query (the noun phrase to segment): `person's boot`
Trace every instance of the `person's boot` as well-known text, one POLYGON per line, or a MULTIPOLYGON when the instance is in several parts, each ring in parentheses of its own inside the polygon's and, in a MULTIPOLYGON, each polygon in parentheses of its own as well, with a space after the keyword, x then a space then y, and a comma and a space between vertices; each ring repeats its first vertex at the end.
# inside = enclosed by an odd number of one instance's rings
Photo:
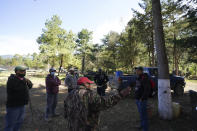
POLYGON ((51 117, 45 117, 45 121, 47 122, 51 122, 52 121, 51 117))

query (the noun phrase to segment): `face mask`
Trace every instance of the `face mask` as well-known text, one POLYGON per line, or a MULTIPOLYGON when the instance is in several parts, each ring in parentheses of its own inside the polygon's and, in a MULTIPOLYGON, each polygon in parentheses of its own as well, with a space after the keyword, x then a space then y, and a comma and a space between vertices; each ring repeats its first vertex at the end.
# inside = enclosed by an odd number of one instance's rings
POLYGON ((51 72, 50 74, 54 76, 55 74, 55 72, 51 72))
POLYGON ((21 78, 24 78, 25 74, 19 74, 17 75, 21 78))

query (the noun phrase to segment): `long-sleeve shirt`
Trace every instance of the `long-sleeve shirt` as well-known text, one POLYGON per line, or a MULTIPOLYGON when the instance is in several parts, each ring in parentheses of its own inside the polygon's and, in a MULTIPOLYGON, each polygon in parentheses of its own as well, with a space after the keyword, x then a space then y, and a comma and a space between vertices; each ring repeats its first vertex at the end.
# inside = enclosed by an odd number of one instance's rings
POLYGON ((139 76, 136 80, 135 94, 135 98, 138 100, 146 100, 148 99, 151 87, 150 79, 149 79, 147 75, 145 75, 143 74, 139 76))
POLYGON ((68 88, 69 89, 73 89, 77 88, 77 77, 74 75, 68 74, 65 80, 65 84, 68 88))
POLYGON ((26 78, 21 79, 15 75, 13 74, 12 73, 8 79, 7 84, 7 101, 6 106, 9 107, 15 107, 22 106, 28 104, 29 98, 29 89, 31 89, 33 85, 31 81, 26 78))
POLYGON ((106 84, 109 80, 107 75, 104 73, 99 73, 95 75, 94 80, 97 85, 100 86, 106 85, 106 84))
POLYGON ((61 82, 57 76, 53 76, 49 74, 46 78, 45 82, 46 84, 46 89, 47 93, 53 94, 57 94, 59 91, 59 85, 61 85, 61 82))

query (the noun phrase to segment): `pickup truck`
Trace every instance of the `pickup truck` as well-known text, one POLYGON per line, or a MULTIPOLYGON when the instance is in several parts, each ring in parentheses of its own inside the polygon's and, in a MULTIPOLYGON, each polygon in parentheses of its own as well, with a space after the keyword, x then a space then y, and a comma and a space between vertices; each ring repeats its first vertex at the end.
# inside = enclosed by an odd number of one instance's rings
MULTIPOLYGON (((185 83, 184 77, 174 75, 170 75, 170 82, 171 90, 173 90, 175 94, 175 95, 179 96, 183 95, 184 91, 185 83)), ((155 88, 157 92, 158 86, 158 68, 156 67, 143 67, 144 71, 144 73, 147 73, 150 78, 155 84, 155 88)), ((121 75, 120 77, 122 80, 123 86, 126 87, 133 83, 135 83, 136 79, 136 75, 121 75)), ((134 70, 134 74, 136 69, 136 67, 134 70)))

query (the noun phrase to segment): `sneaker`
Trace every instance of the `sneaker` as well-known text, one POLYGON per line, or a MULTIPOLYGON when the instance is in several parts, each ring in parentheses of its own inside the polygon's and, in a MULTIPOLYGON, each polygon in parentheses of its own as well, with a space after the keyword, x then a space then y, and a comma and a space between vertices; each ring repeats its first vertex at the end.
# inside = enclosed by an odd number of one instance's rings
POLYGON ((143 128, 141 125, 136 125, 135 128, 139 129, 139 130, 143 128))
POLYGON ((52 119, 50 118, 46 118, 45 116, 45 121, 48 122, 52 121, 52 119))

